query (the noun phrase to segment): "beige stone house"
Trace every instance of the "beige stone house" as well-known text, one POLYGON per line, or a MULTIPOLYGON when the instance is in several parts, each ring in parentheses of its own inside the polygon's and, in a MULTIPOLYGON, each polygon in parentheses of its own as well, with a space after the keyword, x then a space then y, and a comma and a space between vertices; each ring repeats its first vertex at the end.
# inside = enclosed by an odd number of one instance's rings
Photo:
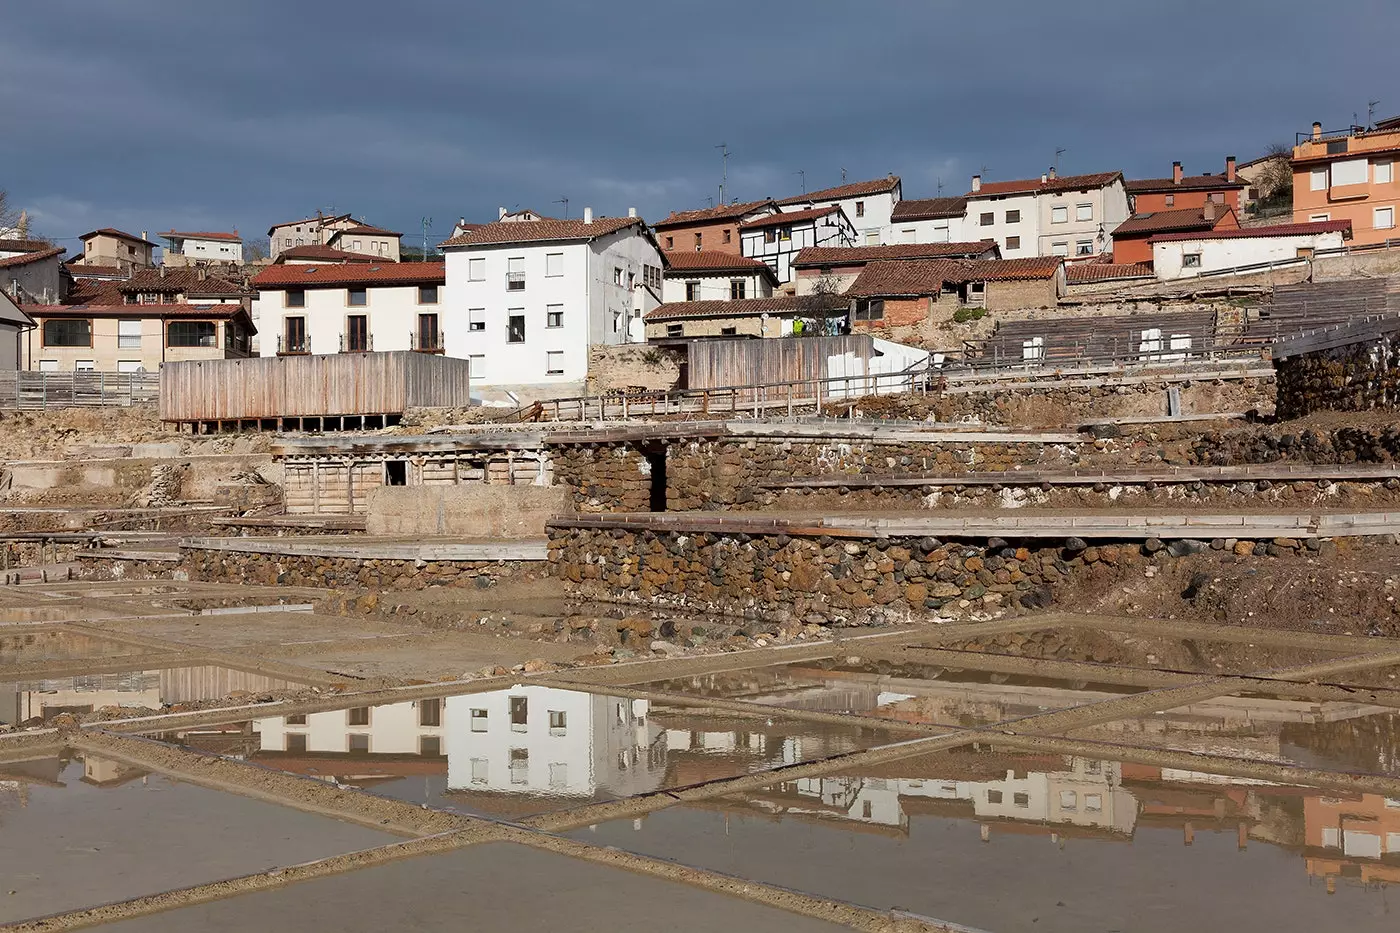
POLYGON ((83 247, 81 255, 70 260, 70 264, 116 267, 125 272, 154 267, 153 250, 158 245, 147 240, 145 232, 139 237, 111 228, 102 228, 86 233, 80 237, 83 247))
POLYGON ((705 337, 773 338, 824 332, 833 321, 844 327, 848 299, 842 296, 778 296, 758 299, 682 301, 662 304, 644 316, 647 343, 669 343, 705 337))

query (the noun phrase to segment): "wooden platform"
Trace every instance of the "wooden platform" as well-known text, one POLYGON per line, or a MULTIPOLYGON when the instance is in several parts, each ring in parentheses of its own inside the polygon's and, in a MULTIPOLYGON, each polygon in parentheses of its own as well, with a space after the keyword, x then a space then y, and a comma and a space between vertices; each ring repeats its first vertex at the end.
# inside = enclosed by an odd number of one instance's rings
POLYGON ((514 561, 542 561, 548 558, 548 545, 546 540, 490 541, 455 539, 420 539, 414 540, 378 538, 357 535, 325 537, 193 537, 180 540, 179 545, 182 550, 362 560, 483 561, 509 560, 514 561))
POLYGON ((1323 480, 1331 482, 1376 482, 1400 477, 1400 464, 1344 465, 1284 464, 1274 463, 1220 467, 1172 467, 1152 469, 1082 470, 1025 470, 958 473, 874 475, 870 474, 838 475, 770 481, 757 484, 757 488, 777 489, 824 488, 886 488, 932 486, 1089 486, 1101 483, 1115 485, 1175 485, 1198 482, 1223 483, 1270 481, 1284 483, 1323 480))

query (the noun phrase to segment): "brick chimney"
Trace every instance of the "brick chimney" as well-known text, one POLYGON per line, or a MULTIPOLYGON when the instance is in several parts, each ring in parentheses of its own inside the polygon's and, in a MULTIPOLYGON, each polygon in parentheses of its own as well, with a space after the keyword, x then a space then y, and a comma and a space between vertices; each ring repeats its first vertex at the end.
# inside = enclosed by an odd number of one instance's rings
POLYGON ((1315 121, 1312 125, 1312 139, 1315 141, 1321 139, 1322 133, 1322 126, 1321 122, 1315 121))
POLYGON ((971 187, 971 191, 975 193, 981 191, 981 183, 982 179, 980 174, 976 174, 972 176, 971 187))
POLYGON ((1232 183, 1236 181, 1237 158, 1233 155, 1227 155, 1225 165, 1225 176, 1227 181, 1232 183))
POLYGON ((1181 161, 1174 161, 1172 164, 1172 175, 1173 183, 1178 185, 1181 184, 1183 177, 1183 169, 1181 161))
POLYGON ((1207 200, 1202 208, 1202 219, 1208 223, 1213 223, 1215 219, 1215 210, 1216 206, 1215 201, 1207 200))

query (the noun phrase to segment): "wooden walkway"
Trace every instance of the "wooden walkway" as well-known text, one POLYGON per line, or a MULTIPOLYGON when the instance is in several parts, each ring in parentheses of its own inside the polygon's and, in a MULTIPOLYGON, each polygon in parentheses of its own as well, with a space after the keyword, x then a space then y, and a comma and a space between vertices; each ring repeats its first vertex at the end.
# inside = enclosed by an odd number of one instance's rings
POLYGON ((179 545, 182 550, 359 560, 484 561, 508 560, 519 561, 542 561, 548 558, 548 543, 542 539, 511 541, 491 541, 456 539, 417 539, 377 538, 357 535, 325 537, 193 537, 180 540, 179 545))
POLYGON ((1047 470, 983 471, 966 473, 837 475, 769 481, 756 484, 758 488, 776 489, 827 488, 887 488, 933 486, 1089 486, 1101 484, 1118 485, 1176 485, 1200 482, 1210 483, 1327 481, 1332 482, 1379 482, 1400 477, 1400 464, 1344 465, 1284 464, 1276 463, 1218 467, 1169 467, 1153 469, 1073 470, 1047 470))

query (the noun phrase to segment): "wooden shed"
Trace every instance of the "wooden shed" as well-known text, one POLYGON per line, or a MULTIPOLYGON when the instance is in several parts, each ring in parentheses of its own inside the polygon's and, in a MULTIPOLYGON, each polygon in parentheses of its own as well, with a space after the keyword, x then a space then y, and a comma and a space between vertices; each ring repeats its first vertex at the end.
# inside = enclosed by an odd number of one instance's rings
POLYGON ((392 351, 165 363, 160 372, 159 412, 163 421, 192 426, 196 432, 251 429, 329 430, 373 428, 395 423, 407 409, 421 407, 465 407, 471 404, 468 360, 410 351, 392 351))
POLYGON ((908 389, 896 379, 875 380, 876 376, 895 374, 925 364, 929 354, 923 350, 874 338, 868 334, 821 337, 795 337, 759 340, 696 340, 688 342, 687 381, 690 389, 817 382, 824 383, 823 393, 839 397, 908 389))

